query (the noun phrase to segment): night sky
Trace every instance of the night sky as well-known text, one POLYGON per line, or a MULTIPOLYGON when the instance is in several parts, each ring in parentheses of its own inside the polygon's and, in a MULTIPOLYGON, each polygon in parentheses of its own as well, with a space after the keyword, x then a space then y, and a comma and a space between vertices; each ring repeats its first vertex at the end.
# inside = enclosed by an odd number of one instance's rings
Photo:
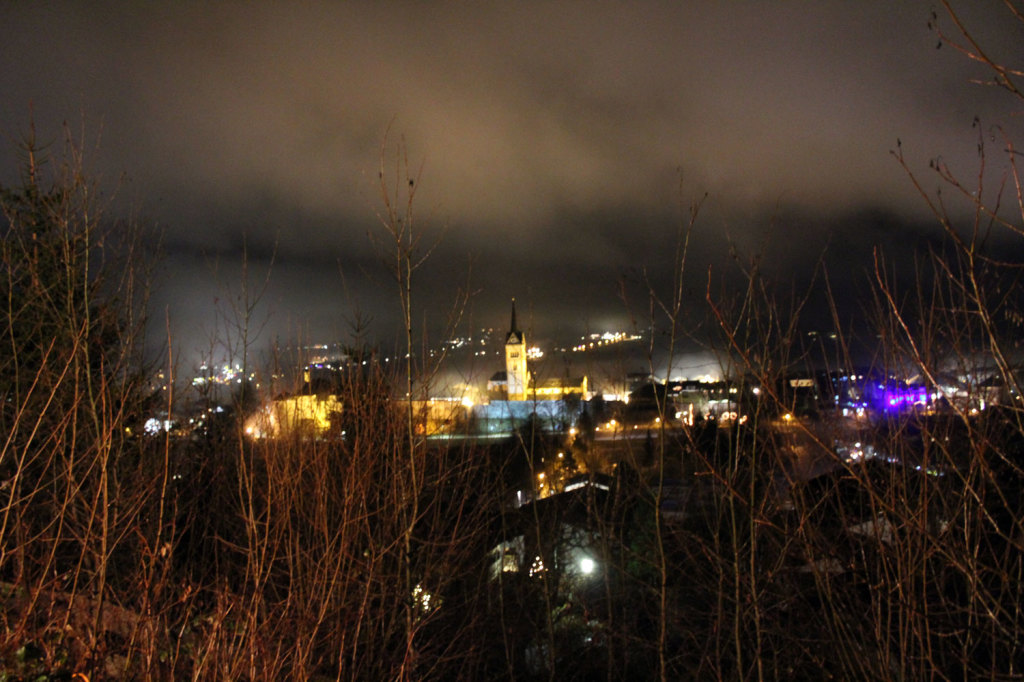
MULTIPOLYGON (((441 3, 4 3, 0 9, 0 181, 17 178, 15 147, 32 120, 43 140, 59 140, 62 121, 85 134, 88 167, 115 198, 115 211, 161 236, 163 257, 154 308, 159 319, 167 309, 176 345, 185 353, 201 352, 216 331, 215 308, 241 289, 239 268, 245 244, 254 281, 277 255, 261 304, 262 339, 335 340, 346 337, 355 309, 370 319, 369 335, 392 339, 398 299, 370 235, 380 236, 378 171, 386 135, 388 173, 394 174, 396 146, 403 140, 417 183, 416 224, 434 250, 416 277, 417 321, 436 336, 458 288, 472 290, 463 328, 505 326, 511 297, 537 338, 630 325, 630 313, 618 296, 621 280, 630 288, 644 268, 657 287, 667 286, 675 240, 690 203, 707 193, 687 261, 689 294, 698 307, 710 272, 716 287, 734 286, 737 264, 755 253, 777 282, 805 281, 823 251, 839 291, 850 297, 864 284, 873 244, 903 255, 938 238, 940 230, 891 153, 900 139, 907 162, 929 192, 940 186, 928 163, 937 156, 968 180, 978 173, 976 116, 985 135, 999 125, 1012 136, 1021 129, 1020 104, 998 88, 971 83, 989 74, 937 39, 927 25, 934 9, 943 28, 954 29, 938 2, 907 2, 441 3)), ((999 1, 962 2, 965 22, 996 59, 1020 59, 1024 33, 999 1)), ((995 153, 988 168, 994 181, 1003 170, 995 153)))

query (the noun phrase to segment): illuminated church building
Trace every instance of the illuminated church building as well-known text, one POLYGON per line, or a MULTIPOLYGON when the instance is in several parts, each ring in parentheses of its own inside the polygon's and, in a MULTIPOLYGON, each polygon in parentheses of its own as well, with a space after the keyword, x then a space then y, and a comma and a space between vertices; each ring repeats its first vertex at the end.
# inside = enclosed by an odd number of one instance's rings
POLYGON ((552 377, 539 382, 528 367, 528 353, 525 333, 518 327, 514 298, 512 306, 510 327, 505 339, 505 371, 496 372, 488 383, 488 392, 493 400, 514 402, 521 401, 558 401, 573 395, 583 398, 587 392, 587 378, 583 377, 573 379, 552 377))
POLYGON ((505 346, 506 372, 506 381, 508 400, 526 400, 530 379, 527 366, 527 353, 525 336, 517 326, 515 305, 515 301, 513 298, 510 329, 506 337, 505 346))

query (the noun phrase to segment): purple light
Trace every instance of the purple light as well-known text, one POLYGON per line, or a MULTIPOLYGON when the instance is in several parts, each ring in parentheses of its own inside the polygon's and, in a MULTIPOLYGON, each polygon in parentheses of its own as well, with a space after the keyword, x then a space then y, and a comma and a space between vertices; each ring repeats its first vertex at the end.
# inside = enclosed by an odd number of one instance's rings
POLYGON ((902 389, 903 388, 887 389, 884 393, 884 403, 888 408, 901 409, 906 406, 921 405, 927 405, 929 401, 928 393, 925 388, 917 387, 902 389))

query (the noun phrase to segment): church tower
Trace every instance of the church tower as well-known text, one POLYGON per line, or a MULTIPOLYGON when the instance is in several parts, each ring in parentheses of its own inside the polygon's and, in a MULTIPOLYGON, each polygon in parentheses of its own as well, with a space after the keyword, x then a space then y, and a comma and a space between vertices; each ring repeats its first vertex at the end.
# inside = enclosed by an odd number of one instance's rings
POLYGON ((512 401, 519 400, 525 400, 528 386, 528 376, 525 335, 517 327, 515 303, 514 297, 512 303, 511 322, 510 329, 506 337, 505 348, 508 400, 512 401))

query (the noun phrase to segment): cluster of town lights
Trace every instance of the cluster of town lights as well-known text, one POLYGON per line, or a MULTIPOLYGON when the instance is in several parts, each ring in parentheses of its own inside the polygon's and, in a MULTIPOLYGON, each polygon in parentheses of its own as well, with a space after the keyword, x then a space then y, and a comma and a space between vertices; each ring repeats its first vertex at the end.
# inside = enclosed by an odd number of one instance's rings
MULTIPOLYGON (((236 384, 242 384, 244 375, 240 366, 236 363, 233 367, 229 364, 225 364, 217 374, 212 374, 209 366, 203 364, 199 369, 200 375, 193 378, 193 385, 197 386, 201 386, 208 383, 212 383, 225 385, 236 384)), ((251 381, 255 379, 255 373, 250 372, 247 379, 251 381)))
POLYGON ((624 332, 605 332, 602 334, 592 334, 588 337, 582 338, 582 343, 576 345, 571 349, 575 352, 580 352, 618 343, 638 340, 642 338, 637 335, 624 332))

